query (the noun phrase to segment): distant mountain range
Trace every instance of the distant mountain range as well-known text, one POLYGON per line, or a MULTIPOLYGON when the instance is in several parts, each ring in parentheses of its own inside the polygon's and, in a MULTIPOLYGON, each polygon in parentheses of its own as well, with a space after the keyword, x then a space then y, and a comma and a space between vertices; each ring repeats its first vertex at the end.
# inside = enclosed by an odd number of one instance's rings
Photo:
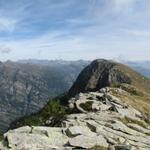
MULTIPOLYGON (((150 78, 150 61, 122 61, 120 62, 129 66, 138 72, 144 75, 145 76, 150 78)), ((55 66, 59 67, 58 66, 63 64, 65 65, 65 64, 67 65, 72 64, 75 62, 73 61, 57 60, 41 60, 33 59, 30 59, 26 60, 18 60, 19 63, 27 63, 31 64, 44 65, 51 66, 55 66)), ((84 64, 88 64, 92 61, 79 60, 77 62, 76 60, 76 65, 79 64, 77 65, 84 64)))
POLYGON ((52 98, 67 91, 70 88, 80 72, 89 62, 87 61, 50 61, 28 60, 21 60, 23 61, 14 62, 10 61, 4 62, 0 62, 0 131, 5 131, 9 125, 9 123, 18 118, 38 111, 48 102, 49 98, 52 98))
POLYGON ((150 78, 150 61, 145 61, 137 62, 139 61, 131 62, 133 61, 129 61, 125 62, 122 62, 128 65, 137 71, 149 78, 150 78))

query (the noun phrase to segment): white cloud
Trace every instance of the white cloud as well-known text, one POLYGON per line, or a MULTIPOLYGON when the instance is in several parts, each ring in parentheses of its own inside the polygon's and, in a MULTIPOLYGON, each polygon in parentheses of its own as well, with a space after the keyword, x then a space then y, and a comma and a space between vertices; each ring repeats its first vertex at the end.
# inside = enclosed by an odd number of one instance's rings
POLYGON ((121 31, 129 35, 130 36, 132 36, 142 38, 150 38, 150 30, 145 30, 141 29, 143 30, 139 29, 140 30, 136 29, 124 29, 121 31))
POLYGON ((98 26, 94 26, 96 27, 92 27, 84 28, 84 32, 82 29, 78 34, 75 35, 69 34, 67 36, 63 36, 67 32, 59 30, 61 31, 59 31, 51 32, 47 33, 40 37, 37 37, 33 39, 22 40, 9 42, 7 42, 3 43, 12 49, 13 49, 13 53, 11 53, 11 55, 5 57, 1 55, 0 58, 1 60, 12 59, 14 60, 19 59, 35 58, 44 59, 60 59, 58 58, 67 59, 92 59, 90 60, 97 58, 110 58, 108 59, 116 58, 120 55, 124 56, 126 58, 133 60, 137 60, 148 59, 150 56, 149 49, 150 45, 148 40, 142 38, 140 41, 133 39, 138 35, 133 35, 127 40, 128 37, 122 37, 123 34, 116 35, 119 33, 110 33, 112 34, 107 33, 103 34, 102 31, 100 31, 98 26))
POLYGON ((13 50, 5 45, 0 45, 0 53, 3 54, 8 54, 13 50))
MULTIPOLYGON (((50 59, 60 58, 67 59, 93 59, 98 57, 111 58, 116 58, 120 55, 127 58, 136 59, 143 59, 150 58, 150 54, 149 50, 150 46, 149 41, 150 35, 150 31, 148 27, 140 26, 144 24, 149 25, 149 21, 143 20, 144 13, 139 11, 138 12, 139 8, 135 7, 136 0, 89 0, 89 4, 87 7, 82 5, 79 0, 71 0, 72 3, 67 4, 67 1, 58 4, 56 3, 50 5, 49 1, 45 1, 39 0, 41 5, 36 6, 32 4, 26 7, 21 6, 21 10, 14 12, 15 16, 10 16, 11 19, 3 16, 0 20, 0 30, 14 31, 14 35, 20 36, 25 34, 25 37, 15 39, 13 36, 6 41, 2 39, 0 43, 14 50, 8 55, 0 55, 0 59, 4 60, 9 59, 14 59, 12 60, 21 59, 31 58, 50 59), (80 9, 74 10, 74 8, 70 6, 73 2, 79 4, 80 9), (50 26, 45 30, 41 26, 46 24, 50 26), (55 25, 55 24, 55 17, 58 22, 63 22, 55 25), (130 13, 129 9, 130 10, 134 10, 134 13, 130 13), (13 30, 16 28, 17 33, 13 30), (49 17, 48 21, 45 17, 49 17), (70 9, 72 11, 65 11, 70 9), (40 11, 40 14, 36 13, 40 11), (37 33, 32 36, 33 33, 37 33), (23 29, 21 25, 22 25, 23 23, 23 29), (83 16, 80 14, 84 14, 83 16), (38 21, 42 21, 40 23, 38 21), (39 26, 40 25, 40 30, 38 24, 39 26), (29 39, 28 34, 30 37, 29 39)), ((3 48, 7 53, 7 48, 3 48)), ((145 0, 142 2, 145 3, 145 0)))
POLYGON ((137 0, 112 0, 113 6, 114 4, 114 9, 117 11, 124 11, 122 10, 128 9, 133 6, 133 3, 134 5, 137 0))
POLYGON ((122 6, 128 5, 128 6, 134 3, 136 0, 111 0, 113 1, 115 5, 122 6))
POLYGON ((14 29, 16 25, 17 21, 15 19, 11 19, 3 17, 0 17, 0 31, 7 31, 12 32, 14 29))

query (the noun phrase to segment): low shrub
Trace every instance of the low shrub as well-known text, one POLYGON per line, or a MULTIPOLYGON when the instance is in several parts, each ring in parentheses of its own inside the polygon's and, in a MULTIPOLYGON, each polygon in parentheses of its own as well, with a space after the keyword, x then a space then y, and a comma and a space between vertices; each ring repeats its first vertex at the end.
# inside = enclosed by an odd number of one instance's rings
POLYGON ((84 103, 79 104, 81 105, 79 106, 84 109, 86 111, 92 111, 92 106, 93 102, 92 101, 88 101, 84 103))

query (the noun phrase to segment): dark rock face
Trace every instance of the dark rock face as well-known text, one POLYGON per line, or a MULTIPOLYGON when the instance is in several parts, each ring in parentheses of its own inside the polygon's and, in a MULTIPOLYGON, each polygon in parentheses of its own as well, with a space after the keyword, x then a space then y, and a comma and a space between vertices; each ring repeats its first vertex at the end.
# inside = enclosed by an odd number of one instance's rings
POLYGON ((131 79, 118 67, 116 67, 120 65, 116 63, 115 62, 102 59, 99 59, 94 61, 81 72, 76 81, 72 87, 69 91, 69 95, 72 96, 73 96, 80 92, 96 91, 100 89, 101 88, 108 86, 115 85, 119 84, 124 83, 130 84, 131 83, 131 79))
POLYGON ((0 129, 5 131, 6 127, 8 127, 10 122, 16 118, 21 116, 28 115, 42 108, 45 103, 47 102, 48 98, 48 88, 46 82, 39 76, 41 75, 36 75, 36 73, 30 72, 30 73, 18 67, 11 67, 7 65, 2 65, 0 69, 0 75, 0 104, 1 102, 0 111, 0 129))
POLYGON ((49 101, 49 97, 54 97, 68 90, 76 78, 79 72, 84 68, 86 63, 84 64, 79 64, 75 62, 74 63, 66 64, 52 65, 45 65, 47 66, 36 64, 26 64, 10 62, 3 63, 0 62, 0 131, 4 131, 8 128, 10 123, 15 120, 23 116, 30 115, 30 114, 38 111, 49 101))

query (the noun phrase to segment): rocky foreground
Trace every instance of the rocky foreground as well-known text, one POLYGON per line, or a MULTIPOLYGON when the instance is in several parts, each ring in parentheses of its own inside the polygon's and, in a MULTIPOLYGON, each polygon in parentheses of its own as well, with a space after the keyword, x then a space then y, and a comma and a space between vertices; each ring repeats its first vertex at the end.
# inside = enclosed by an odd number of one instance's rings
MULTIPOLYGON (((113 91, 121 93, 127 92, 117 88, 104 88, 96 92, 81 93, 77 95, 69 100, 69 107, 77 113, 69 114, 62 123, 61 127, 49 127, 31 126, 33 127, 26 126, 13 130, 11 130, 4 134, 4 139, 0 145, 0 149, 5 150, 9 149, 20 150, 39 150, 62 149, 91 149, 108 150, 106 149, 115 150, 150 150, 150 125, 148 124, 149 120, 141 113, 132 107, 123 102, 118 98, 113 95, 113 91)), ((47 122, 51 122, 50 118, 47 122)))

